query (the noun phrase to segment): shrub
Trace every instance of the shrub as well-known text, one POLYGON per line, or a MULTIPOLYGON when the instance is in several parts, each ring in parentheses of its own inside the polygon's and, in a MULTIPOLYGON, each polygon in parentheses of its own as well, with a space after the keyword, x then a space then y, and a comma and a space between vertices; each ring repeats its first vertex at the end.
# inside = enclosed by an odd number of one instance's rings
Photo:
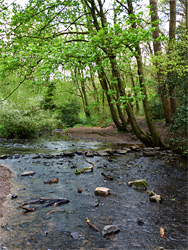
POLYGON ((157 97, 153 97, 150 101, 149 104, 152 116, 153 119, 155 120, 162 119, 164 118, 164 114, 162 104, 161 99, 157 97))
POLYGON ((188 112, 188 108, 186 104, 178 108, 177 111, 174 116, 174 121, 172 125, 171 126, 172 137, 171 140, 171 144, 173 148, 183 155, 188 153, 188 145, 187 134, 188 116, 187 117, 188 112))
POLYGON ((57 113, 58 118, 64 123, 66 127, 72 127, 80 122, 78 114, 80 109, 80 108, 76 103, 72 101, 71 103, 59 106, 56 111, 57 113))
POLYGON ((56 127, 57 126, 57 122, 53 116, 49 112, 45 112, 37 107, 27 107, 27 109, 16 108, 14 105, 6 104, 2 106, 0 112, 0 137, 7 138, 29 138, 37 136, 40 132, 45 130, 46 131, 56 127))

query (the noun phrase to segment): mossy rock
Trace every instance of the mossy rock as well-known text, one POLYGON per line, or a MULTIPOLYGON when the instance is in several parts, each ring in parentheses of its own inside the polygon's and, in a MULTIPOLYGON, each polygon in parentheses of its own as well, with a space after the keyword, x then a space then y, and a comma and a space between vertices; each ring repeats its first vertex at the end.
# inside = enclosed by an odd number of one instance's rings
POLYGON ((145 179, 143 179, 141 180, 130 181, 129 180, 128 185, 134 188, 135 189, 142 190, 146 190, 147 188, 147 184, 145 179))
POLYGON ((155 195, 155 192, 150 190, 147 191, 147 192, 149 196, 151 196, 155 195))

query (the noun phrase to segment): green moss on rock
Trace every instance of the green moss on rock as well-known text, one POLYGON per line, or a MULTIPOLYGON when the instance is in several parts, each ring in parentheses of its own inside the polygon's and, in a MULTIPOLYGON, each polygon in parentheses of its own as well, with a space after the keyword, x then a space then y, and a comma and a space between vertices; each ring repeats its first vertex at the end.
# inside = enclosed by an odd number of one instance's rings
POLYGON ((141 180, 130 181, 129 180, 128 185, 134 188, 135 189, 142 190, 146 190, 147 188, 147 184, 145 179, 143 179, 141 180))

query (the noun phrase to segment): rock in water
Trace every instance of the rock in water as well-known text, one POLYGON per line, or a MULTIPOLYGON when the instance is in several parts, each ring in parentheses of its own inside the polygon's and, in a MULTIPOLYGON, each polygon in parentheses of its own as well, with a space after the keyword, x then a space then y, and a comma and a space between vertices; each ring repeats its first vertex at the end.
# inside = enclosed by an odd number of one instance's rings
POLYGON ((111 234, 118 233, 120 230, 117 226, 113 225, 108 225, 104 227, 102 231, 102 236, 104 236, 104 237, 111 234))
POLYGON ((162 197, 160 195, 154 194, 154 195, 149 197, 149 198, 151 202, 162 203, 162 197))
POLYGON ((71 235, 72 238, 77 240, 81 240, 84 239, 84 236, 80 234, 77 232, 72 232, 71 235))
POLYGON ((36 173, 33 171, 25 171, 20 175, 23 176, 32 176, 36 173))
POLYGON ((94 192, 95 195, 102 196, 106 196, 110 195, 110 189, 105 187, 97 187, 94 192))
POLYGON ((134 188, 135 189, 142 190, 146 190, 147 188, 147 184, 145 179, 141 180, 130 181, 129 180, 128 185, 134 188))

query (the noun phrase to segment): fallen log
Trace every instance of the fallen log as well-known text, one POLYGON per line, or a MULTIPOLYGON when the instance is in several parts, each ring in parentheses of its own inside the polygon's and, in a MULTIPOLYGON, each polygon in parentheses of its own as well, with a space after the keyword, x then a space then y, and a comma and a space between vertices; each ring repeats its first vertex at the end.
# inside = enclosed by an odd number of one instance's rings
POLYGON ((90 171, 93 172, 93 166, 89 166, 91 167, 84 168, 80 170, 79 171, 76 167, 75 172, 75 174, 78 175, 88 170, 92 170, 90 171))
POLYGON ((40 197, 39 199, 35 200, 28 201, 21 204, 19 207, 25 210, 27 211, 25 212, 32 212, 40 208, 46 207, 48 206, 52 206, 56 207, 60 205, 69 203, 71 201, 67 199, 60 199, 46 198, 40 197), (35 205, 31 207, 30 206, 30 205, 35 205))
POLYGON ((90 171, 93 172, 94 164, 94 163, 88 161, 85 157, 86 152, 83 153, 83 158, 87 163, 91 164, 91 166, 86 168, 84 168, 80 170, 79 171, 76 167, 75 171, 75 174, 78 175, 88 170, 92 170, 90 171))

